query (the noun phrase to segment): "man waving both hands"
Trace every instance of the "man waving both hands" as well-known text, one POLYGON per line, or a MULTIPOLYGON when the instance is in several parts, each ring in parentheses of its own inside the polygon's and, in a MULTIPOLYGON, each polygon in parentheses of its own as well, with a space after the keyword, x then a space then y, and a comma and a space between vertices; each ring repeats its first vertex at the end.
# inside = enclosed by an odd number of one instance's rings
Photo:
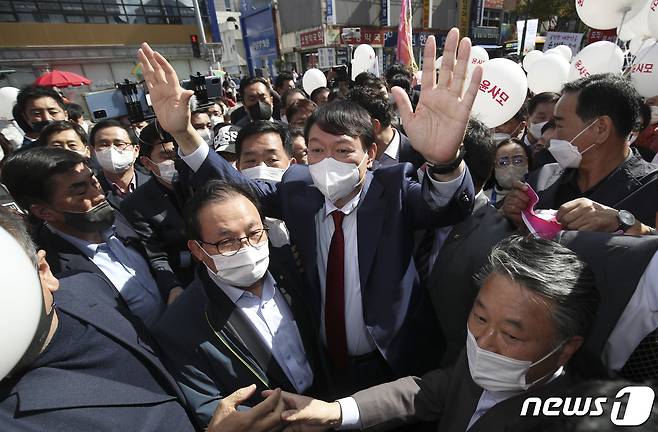
POLYGON ((462 140, 481 78, 481 68, 476 70, 465 94, 461 97, 471 45, 467 37, 460 42, 457 56, 459 32, 454 28, 447 36, 441 73, 437 84, 433 67, 436 48, 434 37, 429 37, 425 49, 425 63, 420 100, 415 112, 406 93, 400 88, 392 89, 412 146, 429 162, 428 174, 421 185, 412 179, 415 169, 409 164, 400 164, 371 172, 367 170, 377 153, 370 116, 364 109, 351 102, 339 101, 320 107, 309 119, 305 130, 308 146, 308 166, 296 165, 289 167, 280 182, 249 180, 209 148, 189 123, 189 100, 193 92, 181 89, 176 73, 168 62, 145 43, 139 51, 139 57, 159 124, 177 141, 182 158, 194 173, 190 180, 193 185, 203 185, 211 178, 250 186, 257 194, 266 216, 284 220, 300 253, 307 289, 303 292, 305 304, 310 310, 318 336, 328 353, 334 394, 340 396, 411 373, 422 373, 437 365, 435 324, 420 285, 413 261, 413 234, 415 230, 454 224, 469 214, 473 204, 473 184, 463 160, 462 140))

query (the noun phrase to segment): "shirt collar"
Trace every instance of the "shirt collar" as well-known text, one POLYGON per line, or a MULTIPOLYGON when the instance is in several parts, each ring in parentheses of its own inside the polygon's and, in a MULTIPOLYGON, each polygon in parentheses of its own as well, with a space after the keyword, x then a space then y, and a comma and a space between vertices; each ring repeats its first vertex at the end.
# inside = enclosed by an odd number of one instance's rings
MULTIPOLYGON (((227 296, 235 305, 244 296, 248 293, 245 289, 229 285, 218 278, 210 269, 206 268, 207 271, 210 277, 215 283, 227 296)), ((274 298, 275 292, 275 287, 276 283, 274 279, 268 271, 265 275, 263 279, 262 294, 260 299, 260 303, 266 302, 274 298)))
POLYGON ((55 234, 57 234, 77 248, 83 253, 90 258, 93 258, 96 254, 98 249, 101 245, 106 244, 108 239, 115 236, 116 232, 116 228, 114 225, 101 233, 101 236, 104 242, 99 244, 89 242, 65 233, 48 224, 45 225, 55 234))
POLYGON ((120 188, 116 183, 112 182, 110 185, 113 191, 118 195, 122 197, 124 197, 129 194, 133 192, 136 188, 136 180, 137 176, 135 172, 131 181, 128 185, 127 190, 125 191, 120 188))
POLYGON ((398 160, 399 155, 400 139, 400 135, 398 131, 394 128, 393 129, 394 135, 383 154, 396 161, 398 160))
POLYGON ((362 196, 365 196, 369 187, 372 177, 370 171, 366 171, 366 176, 364 180, 364 184, 362 188, 356 196, 349 201, 341 208, 336 207, 329 199, 325 197, 324 214, 325 218, 329 216, 333 211, 338 210, 342 212, 346 215, 348 215, 358 208, 362 196))

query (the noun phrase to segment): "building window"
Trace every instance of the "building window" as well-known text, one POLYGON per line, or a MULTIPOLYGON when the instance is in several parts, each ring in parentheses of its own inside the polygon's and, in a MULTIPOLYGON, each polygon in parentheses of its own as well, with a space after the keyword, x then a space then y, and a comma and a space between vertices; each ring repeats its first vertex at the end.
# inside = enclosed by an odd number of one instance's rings
MULTIPOLYGON (((17 0, 0 0, 0 22, 56 22, 79 23, 127 23, 170 24, 194 24, 195 20, 192 0, 46 0, 33 1, 17 0)), ((201 14, 204 21, 208 24, 208 13, 205 1, 200 1, 201 14)))
POLYGON ((498 9, 486 9, 486 7, 483 11, 483 15, 482 26, 487 27, 500 27, 502 11, 498 9))

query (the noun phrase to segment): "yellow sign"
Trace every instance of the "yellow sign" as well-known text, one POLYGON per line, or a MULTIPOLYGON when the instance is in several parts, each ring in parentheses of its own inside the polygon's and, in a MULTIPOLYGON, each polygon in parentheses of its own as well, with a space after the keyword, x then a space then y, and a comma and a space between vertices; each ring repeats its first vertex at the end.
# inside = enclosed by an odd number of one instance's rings
POLYGON ((471 0, 459 0, 459 6, 458 17, 459 23, 460 37, 465 37, 469 35, 470 14, 471 4, 471 0))
POLYGON ((424 28, 430 28, 431 26, 431 16, 432 0, 423 0, 423 5, 422 26, 424 28))

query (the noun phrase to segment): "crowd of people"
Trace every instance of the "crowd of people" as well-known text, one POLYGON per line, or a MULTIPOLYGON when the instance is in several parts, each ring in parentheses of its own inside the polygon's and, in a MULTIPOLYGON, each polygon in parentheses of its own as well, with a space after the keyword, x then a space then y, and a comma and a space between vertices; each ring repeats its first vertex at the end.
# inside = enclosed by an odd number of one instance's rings
MULTIPOLYGON (((261 77, 243 77, 238 88, 226 80, 223 99, 202 107, 190 102, 194 92, 181 87, 174 68, 146 44, 137 52, 156 118, 138 123, 119 118, 90 123, 81 109, 50 88, 30 86, 21 89, 12 112, 24 135, 21 141, 0 135, 0 228, 11 235, 30 259, 43 289, 43 323, 23 358, 0 383, 0 416, 4 431, 259 431, 351 429, 417 431, 611 431, 612 400, 621 388, 652 384, 658 376, 658 181, 658 165, 654 164, 657 98, 642 100, 626 77, 608 74, 588 76, 566 84, 560 93, 528 94, 527 102, 509 121, 492 129, 470 114, 483 73, 479 67, 466 82, 470 43, 453 28, 446 38, 441 69, 434 72, 435 38, 427 40, 423 76, 417 83, 410 69, 396 64, 382 78, 365 72, 351 82, 341 75, 307 95, 293 75, 284 71, 272 82, 261 77), (591 397, 608 396, 604 417, 521 415, 528 398, 591 397)), ((658 427, 658 409, 652 408, 641 431, 658 427)))

